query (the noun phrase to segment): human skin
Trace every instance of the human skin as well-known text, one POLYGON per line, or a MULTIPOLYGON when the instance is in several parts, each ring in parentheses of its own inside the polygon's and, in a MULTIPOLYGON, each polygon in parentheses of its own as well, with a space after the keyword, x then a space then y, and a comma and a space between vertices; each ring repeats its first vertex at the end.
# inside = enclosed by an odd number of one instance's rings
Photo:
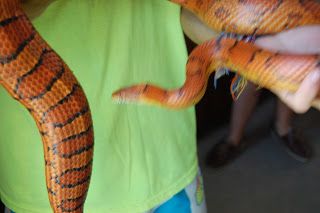
MULTIPOLYGON (((281 53, 300 54, 320 54, 320 26, 304 26, 298 28, 278 33, 279 34, 262 37, 256 40, 256 45, 272 51, 277 51, 281 53)), ((280 99, 297 113, 305 113, 312 105, 320 111, 320 100, 315 98, 320 88, 320 67, 309 74, 304 80, 298 90, 294 93, 273 90, 272 92, 277 95, 280 99)), ((182 26, 187 36, 196 43, 199 44, 212 38, 217 37, 218 33, 209 28, 190 12, 182 8, 181 19, 182 26)))
MULTIPOLYGON (((264 38, 257 40, 256 44, 264 48, 272 50, 277 50, 281 52, 291 53, 296 54, 320 54, 320 26, 304 26, 306 27, 301 27, 284 32, 278 34, 274 36, 268 36, 264 38)), ((320 66, 319 68, 310 73, 305 79, 296 93, 292 93, 280 91, 273 91, 277 96, 297 113, 303 113, 307 111, 311 106, 313 106, 320 110, 319 105, 320 100, 316 98, 318 91, 320 88, 320 66)))
MULTIPOLYGON (((320 33, 320 26, 304 26, 306 27, 301 27, 287 31, 271 36, 266 36, 256 40, 257 45, 270 50, 275 50, 281 52, 287 52, 295 54, 320 54, 320 41, 319 37, 320 33)), ((275 94, 285 103, 297 113, 304 113, 313 105, 320 111, 320 100, 315 99, 319 89, 320 89, 320 68, 315 70, 308 75, 302 83, 299 89, 295 93, 291 93, 282 91, 271 91, 275 94)), ((181 19, 182 26, 187 36, 196 43, 199 44, 214 37, 218 37, 218 33, 209 28, 204 24, 190 12, 182 8, 181 19)), ((24 9, 29 17, 29 18, 33 19, 40 15, 54 0, 21 0, 24 9)))

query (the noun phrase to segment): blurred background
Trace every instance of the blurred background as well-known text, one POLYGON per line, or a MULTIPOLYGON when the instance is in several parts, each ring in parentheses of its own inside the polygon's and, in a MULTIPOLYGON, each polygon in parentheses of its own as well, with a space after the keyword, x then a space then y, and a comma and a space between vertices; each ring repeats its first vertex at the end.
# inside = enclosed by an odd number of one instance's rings
MULTIPOLYGON (((274 114, 277 98, 266 90, 262 89, 259 101, 255 110, 249 121, 245 131, 244 142, 249 145, 241 155, 232 162, 221 168, 217 169, 209 168, 205 163, 205 158, 208 154, 208 151, 228 133, 232 102, 229 88, 234 74, 218 79, 218 85, 215 90, 213 79, 210 80, 205 96, 196 107, 198 134, 198 154, 204 180, 204 188, 206 195, 208 213, 316 213, 320 212, 320 142, 320 113, 313 109, 302 115, 296 115, 293 124, 296 128, 300 130, 304 138, 310 145, 313 151, 313 156, 309 162, 302 163, 288 155, 283 146, 271 136, 271 125, 274 120, 274 114)), ((194 48, 195 44, 186 38, 189 52, 194 48)))

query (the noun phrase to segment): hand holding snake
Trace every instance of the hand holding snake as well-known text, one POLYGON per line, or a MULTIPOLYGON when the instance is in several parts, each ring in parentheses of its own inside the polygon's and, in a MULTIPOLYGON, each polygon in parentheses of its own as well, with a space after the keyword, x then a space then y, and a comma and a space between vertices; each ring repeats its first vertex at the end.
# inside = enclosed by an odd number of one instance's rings
MULTIPOLYGON (((305 26, 281 32, 275 35, 265 36, 256 40, 255 44, 265 49, 276 51, 284 51, 289 53, 310 54, 320 54, 320 41, 319 37, 320 33, 320 26, 313 25, 315 26, 305 26)), ((278 90, 271 91, 274 93, 286 104, 297 113, 304 113, 310 108, 312 104, 320 111, 319 104, 317 104, 318 99, 316 100, 317 91, 320 89, 320 68, 308 74, 301 84, 298 90, 294 93, 283 91, 276 91, 278 90)), ((199 20, 194 14, 183 8, 181 12, 181 24, 186 35, 196 44, 200 44, 210 39, 218 37, 219 35, 199 20)))
MULTIPOLYGON (((118 91, 113 94, 113 98, 120 102, 141 102, 158 105, 171 108, 181 108, 190 106, 196 103, 200 100, 204 93, 209 75, 214 71, 225 67, 238 73, 249 80, 261 86, 272 90, 293 92, 298 89, 303 79, 311 72, 319 67, 319 55, 311 55, 305 54, 293 55, 284 53, 265 50, 251 43, 247 43, 234 37, 230 38, 222 37, 219 39, 214 39, 206 42, 198 46, 190 55, 187 64, 187 72, 185 84, 181 88, 169 90, 164 90, 159 87, 148 84, 143 84, 131 87, 118 91)), ((249 35, 253 35, 258 37, 264 35, 270 35, 302 26, 320 24, 320 5, 314 1, 309 0, 305 1, 291 1, 287 0, 261 1, 256 0, 236 1, 224 1, 204 0, 200 1, 190 0, 171 0, 181 5, 194 13, 205 23, 215 31, 231 33, 244 38, 249 35)), ((236 79, 233 84, 232 91, 237 97, 246 82, 242 79, 236 79)))
MULTIPOLYGON (((19 0, 0 0, 0 83, 10 94, 27 108, 35 119, 43 140, 46 171, 46 181, 50 202, 54 212, 83 212, 83 207, 90 180, 93 150, 93 129, 89 106, 83 90, 68 67, 35 30, 22 9, 19 0)), ((269 51, 260 48, 251 43, 247 43, 234 37, 230 38, 222 37, 201 44, 192 52, 187 63, 186 83, 180 88, 171 90, 165 90, 149 84, 144 84, 127 88, 114 94, 113 98, 119 101, 140 101, 172 108, 181 108, 191 106, 200 100, 206 88, 208 78, 212 71, 226 67, 239 73, 248 79, 263 87, 275 90, 296 91, 304 78, 315 69, 319 68, 319 55, 292 55, 269 51)), ((241 35, 251 35, 258 36, 276 33, 301 26, 320 24, 320 5, 312 0, 229 0, 216 1, 212 0, 172 0, 193 12, 209 26, 216 31, 241 35)), ((237 93, 241 85, 238 81, 237 87, 232 92, 237 93)))

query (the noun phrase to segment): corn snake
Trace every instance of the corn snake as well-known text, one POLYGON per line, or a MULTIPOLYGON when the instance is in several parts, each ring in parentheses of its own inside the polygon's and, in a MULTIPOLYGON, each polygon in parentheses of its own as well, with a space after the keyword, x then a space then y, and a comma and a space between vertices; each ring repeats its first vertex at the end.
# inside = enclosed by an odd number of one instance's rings
MULTIPOLYGON (((320 66, 320 55, 294 55, 284 54, 277 52, 272 52, 259 48, 252 43, 245 42, 236 38, 220 37, 222 38, 210 40, 201 44, 194 49, 189 56, 186 67, 186 79, 182 87, 175 89, 166 90, 154 85, 146 83, 127 87, 114 92, 112 96, 115 101, 122 103, 138 102, 176 109, 188 107, 197 103, 202 97, 206 89, 208 79, 212 72, 226 68, 236 72, 245 78, 263 87, 273 90, 284 90, 292 92, 297 90, 305 76, 314 69, 320 66)), ((272 0, 270 1, 264 0, 172 0, 170 1, 176 3, 189 10, 197 16, 208 26, 217 32, 221 32, 230 33, 236 35, 246 36, 250 35, 259 36, 275 34, 283 31, 301 26, 320 24, 320 4, 311 0, 272 0)), ((245 84, 245 83, 232 84, 233 93, 239 93, 245 84)))
POLYGON ((21 7, 19 0, 0 0, 0 82, 10 95, 24 105, 32 115, 39 129, 43 143, 45 164, 46 182, 48 194, 51 206, 54 212, 83 212, 83 208, 90 181, 93 159, 93 125, 89 105, 81 86, 66 64, 42 38, 32 25, 21 7))
MULTIPOLYGON (((87 101, 82 99, 83 98, 83 94, 80 89, 81 88, 69 72, 67 67, 63 72, 57 71, 55 66, 49 67, 53 69, 53 74, 49 75, 47 72, 44 76, 52 76, 54 73, 57 78, 62 78, 63 75, 67 76, 66 81, 65 90, 60 92, 64 94, 59 97, 55 97, 51 96, 50 102, 47 106, 43 103, 41 103, 41 106, 45 106, 47 109, 39 109, 42 107, 37 107, 32 105, 28 99, 36 100, 38 96, 40 99, 45 98, 48 85, 49 85, 50 90, 49 92, 54 90, 57 80, 53 81, 54 77, 50 79, 46 79, 47 85, 40 89, 40 93, 29 96, 33 92, 40 88, 35 88, 31 87, 31 90, 27 85, 33 85, 31 77, 30 79, 31 83, 26 83, 29 78, 33 74, 37 73, 36 70, 40 69, 41 63, 37 60, 37 62, 33 61, 35 66, 27 70, 28 71, 24 70, 26 73, 22 74, 23 70, 20 70, 20 72, 12 76, 11 77, 12 73, 8 74, 9 73, 8 69, 4 68, 6 65, 1 63, 2 67, 0 70, 0 75, 1 83, 10 93, 14 97, 19 100, 29 109, 36 120, 40 129, 44 139, 44 143, 48 143, 46 138, 47 134, 52 135, 43 130, 45 130, 45 125, 42 123, 46 121, 43 117, 40 118, 39 114, 43 114, 48 111, 52 114, 56 113, 58 117, 55 117, 55 115, 47 115, 44 117, 57 118, 65 121, 69 121, 67 117, 71 115, 64 115, 66 117, 59 117, 57 112, 52 112, 59 106, 55 104, 63 105, 66 104, 68 99, 77 91, 77 96, 81 100, 75 100, 76 104, 77 103, 84 108, 78 108, 79 111, 70 114, 74 114, 71 116, 75 119, 71 119, 70 122, 72 122, 82 118, 84 119, 83 125, 90 125, 85 128, 81 130, 83 130, 77 137, 71 133, 69 137, 63 138, 65 139, 69 138, 70 140, 77 139, 83 136, 88 137, 79 143, 87 144, 80 149, 77 150, 83 150, 86 155, 84 159, 88 160, 84 164, 78 165, 74 167, 67 169, 63 171, 62 173, 60 169, 60 175, 70 174, 70 176, 74 175, 74 172, 84 172, 82 180, 77 182, 84 182, 86 186, 83 186, 82 192, 87 190, 89 178, 88 174, 91 169, 92 159, 91 153, 92 151, 93 135, 89 110, 87 106, 87 101), (83 118, 84 115, 88 117, 83 118), (17 82, 21 82, 18 85, 17 82), (46 91, 46 93, 42 92, 46 91)), ((251 44, 247 44, 240 41, 236 41, 235 39, 224 39, 219 41, 217 45, 217 41, 213 40, 207 43, 200 46, 195 50, 194 54, 189 57, 188 66, 190 71, 193 71, 186 75, 193 77, 188 80, 185 85, 185 88, 192 86, 191 88, 196 88, 200 85, 199 90, 194 89, 192 94, 187 92, 183 89, 179 89, 177 93, 177 97, 171 96, 170 92, 161 90, 148 85, 144 85, 138 88, 138 92, 144 91, 144 92, 148 91, 151 96, 156 96, 156 98, 163 100, 170 96, 172 100, 166 103, 173 103, 170 107, 185 107, 195 103, 201 98, 201 93, 206 86, 206 84, 196 84, 200 81, 206 83, 206 80, 210 73, 199 72, 200 69, 205 71, 213 69, 216 65, 217 67, 224 66, 229 66, 233 69, 240 70, 244 69, 247 70, 247 68, 237 67, 232 66, 237 63, 241 65, 241 63, 236 60, 244 49, 249 49, 248 55, 242 56, 247 61, 255 61, 257 57, 263 56, 267 57, 265 61, 267 61, 271 64, 275 62, 274 60, 276 57, 282 58, 282 55, 276 54, 271 53, 260 49, 255 47, 251 44), (221 46, 225 48, 218 48, 218 55, 222 55, 218 64, 209 64, 213 59, 213 55, 212 51, 217 46, 221 46), (181 100, 181 96, 186 102, 176 105, 181 100), (229 48, 235 49, 241 52, 231 52, 229 48), (232 61, 228 61, 229 58, 235 59, 232 61), (165 97, 160 97, 165 94, 165 97), (225 53, 227 49, 229 52, 225 53), (203 55, 200 58, 199 55, 203 55), (190 103, 190 98, 192 100, 190 103)), ((65 203, 60 200, 55 200, 53 195, 58 193, 51 189, 54 187, 48 187, 50 195, 49 196, 55 212, 81 212, 85 196, 84 194, 75 196, 73 194, 71 198, 65 198, 61 199, 70 203, 65 203), (75 211, 71 211, 72 208, 75 211)), ((3 18, 0 14, 0 32, 6 34, 6 31, 1 31, 1 28, 8 28, 13 22, 20 21, 26 24, 21 27, 27 27, 28 34, 31 30, 31 25, 27 24, 28 23, 27 19, 20 9, 19 10, 15 4, 15 1, 8 3, 5 1, 1 1, 0 8, 10 8, 16 12, 11 12, 7 14, 1 11, 1 14, 4 14, 3 18)), ((44 51, 36 53, 38 57, 37 59, 42 58, 44 58, 41 60, 50 63, 51 57, 55 62, 55 59, 61 63, 60 59, 54 58, 57 57, 51 49, 40 39, 39 35, 35 34, 23 40, 27 42, 21 42, 24 50, 18 51, 19 54, 14 54, 9 57, 2 57, 2 61, 7 64, 8 59, 11 58, 14 60, 18 59, 20 54, 24 53, 28 45, 33 40, 37 40, 33 42, 35 43, 39 42, 38 47, 44 51), (46 47, 43 49, 44 45, 46 47)), ((311 56, 303 56, 303 58, 297 56, 296 60, 302 60, 301 63, 309 69, 310 68, 318 65, 318 56, 312 56, 313 62, 307 65, 304 64, 309 63, 311 56)), ((320 18, 316 17, 314 22, 311 21, 306 23, 285 23, 286 26, 281 26, 284 28, 291 28, 302 25, 307 24, 319 24, 319 19, 320 18)), ((66 124, 69 125, 69 123, 63 122, 47 121, 46 123, 48 126, 51 122, 55 128, 60 128, 66 124)), ((263 34, 267 34, 267 32, 262 30, 254 28, 249 34, 254 33, 258 35, 263 34)), ((199 5, 206 5, 204 8, 212 8, 211 2, 207 1, 208 5, 207 6, 205 1, 200 1, 200 0, 195 2, 199 5)), ((219 29, 222 31, 228 31, 233 32, 234 26, 229 29, 228 25, 223 27, 223 24, 219 29)), ((215 10, 219 17, 226 13, 225 9, 219 8, 215 10)), ((314 11, 309 13, 319 14, 319 9, 313 9, 319 7, 309 6, 309 10, 314 11)), ((296 85, 291 83, 287 83, 283 85, 286 89, 292 86, 293 91, 296 87, 296 85)), ((52 148, 49 147, 48 151, 56 152, 58 148, 57 149, 54 143, 52 148)), ((0 48, 1 55, 7 55, 7 50, 0 48)), ((12 62, 14 61, 9 60, 10 66, 18 66, 12 62)), ((48 179, 49 184, 56 185, 57 179, 53 178, 56 181, 52 183, 48 179)), ((292 59, 292 56, 286 56, 282 60, 292 59)), ((310 1, 300 1, 299 0, 300 4, 305 4, 310 1)), ((181 1, 181 5, 183 3, 191 2, 193 1, 181 1)), ((243 3, 248 2, 256 2, 254 1, 239 1, 243 3)), ((301 80, 304 75, 301 75, 297 81, 301 80)), ((47 164, 52 165, 52 162, 45 161, 47 164)), ((282 1, 278 1, 278 5, 280 6, 282 1)), ((258 79, 260 84, 264 82, 258 79)), ((208 14, 208 12, 203 12, 202 14, 208 14)), ((270 32, 271 33, 275 33, 278 31, 270 32)), ((244 33, 244 31, 236 33, 244 33)), ((248 78, 252 78, 249 74, 248 78)), ((41 82, 38 78, 37 82, 41 82)), ((123 93, 120 97, 124 97, 123 93)), ((221 23, 221 20, 216 22, 221 23)), ((27 64, 31 67, 33 65, 27 64)), ((49 95, 47 100, 49 102, 49 95)), ((4 38, 7 39, 9 42, 9 38, 4 38)), ((293 13, 292 17, 295 17, 293 13)), ((218 59, 215 56, 214 59, 218 59)), ((267 84, 271 80, 268 80, 267 84)), ((263 85, 267 87, 269 85, 263 85)), ((53 131, 51 129, 47 131, 53 131)), ((65 131, 71 131, 70 129, 65 131)), ((252 68, 251 70, 256 70, 252 68)), ((47 155, 49 153, 44 153, 47 155)), ((278 79, 273 80, 277 81, 278 79)), ((22 45, 18 45, 19 47, 22 45)), ((244 63, 245 65, 248 63, 244 63)), ((273 83, 271 86, 275 84, 273 83)), ((51 171, 47 172, 50 173, 51 171)), ((224 18, 221 19, 224 20, 224 18)), ((303 20, 303 18, 300 19, 303 20)))

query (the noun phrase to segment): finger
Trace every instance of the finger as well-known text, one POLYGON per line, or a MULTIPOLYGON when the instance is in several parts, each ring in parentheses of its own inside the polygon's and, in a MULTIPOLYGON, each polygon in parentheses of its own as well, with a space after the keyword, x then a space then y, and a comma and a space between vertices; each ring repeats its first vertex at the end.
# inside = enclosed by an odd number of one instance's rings
POLYGON ((294 93, 286 92, 272 91, 277 94, 280 99, 296 112, 299 113, 305 113, 311 106, 312 105, 316 107, 316 108, 320 110, 320 102, 318 101, 314 101, 317 95, 320 88, 320 71, 318 70, 309 74, 303 81, 301 85, 298 90, 294 93))

